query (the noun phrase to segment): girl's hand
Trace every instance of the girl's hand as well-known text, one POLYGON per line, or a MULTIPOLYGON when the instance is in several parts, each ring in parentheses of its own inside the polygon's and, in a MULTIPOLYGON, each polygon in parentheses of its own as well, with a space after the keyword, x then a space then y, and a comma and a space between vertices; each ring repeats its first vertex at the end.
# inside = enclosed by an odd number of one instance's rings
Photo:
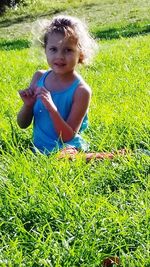
POLYGON ((34 89, 30 87, 24 90, 20 90, 19 93, 20 96, 26 106, 31 106, 29 107, 33 106, 36 100, 36 94, 34 89))
POLYGON ((42 88, 41 87, 39 91, 38 89, 37 96, 37 97, 41 99, 44 105, 49 112, 57 111, 57 108, 54 103, 52 99, 51 95, 49 91, 43 87, 42 88))

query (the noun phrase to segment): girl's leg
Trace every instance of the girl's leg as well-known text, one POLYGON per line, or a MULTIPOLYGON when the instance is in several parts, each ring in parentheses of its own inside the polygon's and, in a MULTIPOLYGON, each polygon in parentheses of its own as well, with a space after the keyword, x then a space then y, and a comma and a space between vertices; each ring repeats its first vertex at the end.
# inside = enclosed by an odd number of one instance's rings
MULTIPOLYGON (((120 155, 124 155, 126 153, 125 149, 121 149, 123 150, 119 150, 115 152, 86 152, 83 154, 85 157, 86 161, 89 161, 93 159, 101 160, 106 159, 113 159, 115 155, 119 154, 120 155)), ((67 147, 63 149, 62 149, 59 154, 59 158, 63 158, 67 157, 69 159, 74 159, 75 157, 79 152, 76 148, 72 147, 67 147)))
POLYGON ((114 153, 104 152, 90 152, 86 153, 86 161, 89 161, 93 159, 99 159, 100 160, 105 159, 109 158, 107 159, 112 159, 114 157, 114 153))
POLYGON ((67 157, 69 159, 74 159, 76 154, 78 154, 78 150, 76 148, 72 147, 67 147, 63 148, 63 149, 59 151, 58 157, 60 158, 64 158, 67 157))
POLYGON ((114 152, 96 152, 86 153, 86 161, 90 161, 92 159, 96 159, 100 160, 107 159, 112 159, 117 155, 125 155, 126 151, 125 149, 120 149, 122 150, 118 150, 114 152))

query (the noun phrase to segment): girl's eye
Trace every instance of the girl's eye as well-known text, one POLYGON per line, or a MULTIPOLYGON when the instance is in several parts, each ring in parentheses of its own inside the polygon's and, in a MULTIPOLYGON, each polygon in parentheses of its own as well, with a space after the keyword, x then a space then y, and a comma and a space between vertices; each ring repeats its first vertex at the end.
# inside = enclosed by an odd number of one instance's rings
POLYGON ((54 47, 50 47, 49 50, 52 52, 56 52, 58 50, 54 47))
POLYGON ((71 48, 66 48, 65 51, 67 53, 69 53, 73 51, 71 48))

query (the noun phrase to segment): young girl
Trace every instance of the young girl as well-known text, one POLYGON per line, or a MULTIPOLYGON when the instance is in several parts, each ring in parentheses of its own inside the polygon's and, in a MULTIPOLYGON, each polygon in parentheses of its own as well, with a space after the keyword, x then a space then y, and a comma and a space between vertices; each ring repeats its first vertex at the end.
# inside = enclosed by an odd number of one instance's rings
MULTIPOLYGON (((77 18, 65 16, 57 16, 50 22, 45 29, 43 37, 43 44, 48 64, 51 68, 47 70, 39 70, 34 74, 29 88, 19 91, 19 93, 24 103, 17 117, 18 125, 22 128, 27 128, 34 118, 33 129, 33 138, 34 150, 42 153, 48 155, 53 151, 57 151, 61 149, 63 157, 66 153, 75 154, 79 150, 85 151, 87 148, 87 143, 82 139, 81 132, 88 127, 88 119, 87 114, 91 96, 91 88, 75 70, 76 66, 80 63, 83 64, 90 59, 96 45, 96 44, 87 31, 85 26, 77 18)), ((103 154, 87 155, 87 158, 95 156, 98 157, 103 158, 103 154)))

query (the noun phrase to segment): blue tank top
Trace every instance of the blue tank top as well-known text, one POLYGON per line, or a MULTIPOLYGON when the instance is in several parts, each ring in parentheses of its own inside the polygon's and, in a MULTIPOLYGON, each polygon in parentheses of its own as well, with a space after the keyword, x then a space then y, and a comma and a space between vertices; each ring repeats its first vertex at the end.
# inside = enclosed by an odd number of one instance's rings
MULTIPOLYGON (((80 134, 76 134, 72 140, 65 142, 62 141, 56 132, 53 125, 53 121, 51 119, 50 114, 43 104, 41 100, 37 99, 33 109, 34 118, 33 133, 33 141, 34 145, 40 152, 48 155, 51 151, 56 150, 56 151, 64 147, 69 146, 74 147, 78 149, 87 150, 87 144, 81 136, 80 134)), ((52 91, 51 94, 52 99, 56 106, 62 118, 66 121, 69 115, 72 106, 74 93, 80 83, 80 79, 78 77, 69 87, 63 90, 59 91, 52 91)), ((42 75, 37 84, 38 87, 45 87, 45 80, 50 71, 47 71, 42 75)), ((80 133, 87 128, 88 124, 87 113, 84 118, 81 126, 79 132, 80 133)))

